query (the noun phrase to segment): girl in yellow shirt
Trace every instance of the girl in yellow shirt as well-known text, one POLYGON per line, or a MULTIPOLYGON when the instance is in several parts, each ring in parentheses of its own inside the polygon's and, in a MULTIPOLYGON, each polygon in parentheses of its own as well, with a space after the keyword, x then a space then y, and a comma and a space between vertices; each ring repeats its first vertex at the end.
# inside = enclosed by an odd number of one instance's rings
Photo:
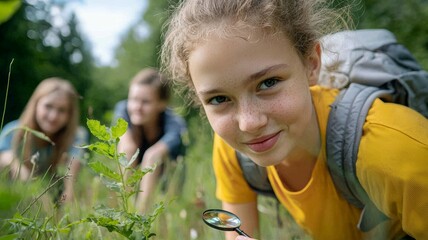
MULTIPOLYGON (((217 195, 224 209, 231 211, 245 220, 241 229, 253 236, 259 228, 256 196, 246 183, 236 158, 235 151, 244 153, 260 166, 267 167, 269 180, 278 199, 302 228, 315 239, 359 239, 368 237, 394 239, 408 235, 417 239, 428 239, 428 199, 426 195, 428 189, 428 121, 421 115, 406 107, 376 100, 369 112, 364 127, 358 155, 357 174, 359 180, 373 202, 390 219, 379 235, 362 234, 356 226, 361 211, 339 196, 326 166, 325 135, 330 103, 334 101, 337 91, 317 86, 321 63, 321 45, 319 41, 324 29, 337 19, 331 11, 314 0, 290 1, 187 0, 182 3, 171 20, 163 48, 162 57, 164 66, 174 79, 180 82, 194 94, 194 100, 202 106, 212 127, 216 134, 214 142, 214 168, 217 180, 217 195)), ((238 236, 233 232, 226 232, 226 240, 234 239, 238 236)))

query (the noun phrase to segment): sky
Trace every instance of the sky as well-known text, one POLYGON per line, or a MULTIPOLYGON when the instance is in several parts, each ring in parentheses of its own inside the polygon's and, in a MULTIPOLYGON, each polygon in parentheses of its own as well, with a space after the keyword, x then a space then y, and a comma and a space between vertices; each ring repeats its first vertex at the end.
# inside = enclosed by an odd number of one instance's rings
POLYGON ((114 65, 114 49, 119 43, 121 36, 123 35, 130 25, 137 21, 145 8, 147 1, 141 0, 81 0, 79 1, 73 1, 68 4, 69 7, 74 10, 80 24, 81 31, 91 43, 93 56, 94 56, 98 64, 102 66, 110 65, 114 65))

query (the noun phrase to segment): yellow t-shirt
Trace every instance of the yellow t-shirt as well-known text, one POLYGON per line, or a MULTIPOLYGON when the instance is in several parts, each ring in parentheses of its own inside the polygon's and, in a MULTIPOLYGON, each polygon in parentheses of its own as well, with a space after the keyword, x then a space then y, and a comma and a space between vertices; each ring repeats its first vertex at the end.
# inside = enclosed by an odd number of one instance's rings
MULTIPOLYGON (((402 236, 403 229, 417 239, 428 239, 428 202, 428 120, 405 107, 376 100, 368 114, 359 151, 357 165, 357 175, 361 183, 376 206, 391 218, 389 231, 385 237, 389 239, 402 236)), ((310 180, 304 188, 297 192, 288 191, 282 183, 275 168, 271 166, 267 168, 268 176, 278 199, 294 218, 297 223, 303 228, 315 239, 361 239, 367 237, 356 228, 360 214, 360 210, 351 205, 339 195, 333 183, 326 164, 325 137, 330 104, 334 101, 338 91, 315 86, 311 88, 314 105, 317 113, 322 143, 322 150, 319 155, 310 180)), ((242 203, 256 201, 256 194, 248 185, 245 180, 233 149, 219 137, 215 135, 214 142, 213 163, 217 181, 216 196, 222 201, 233 203, 242 203)))

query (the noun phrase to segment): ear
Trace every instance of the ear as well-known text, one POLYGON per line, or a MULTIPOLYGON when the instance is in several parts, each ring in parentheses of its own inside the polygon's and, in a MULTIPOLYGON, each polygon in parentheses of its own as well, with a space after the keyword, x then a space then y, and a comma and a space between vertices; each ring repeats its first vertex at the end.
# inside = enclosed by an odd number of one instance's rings
POLYGON ((317 84, 320 72, 321 64, 321 46, 319 42, 317 42, 308 58, 307 65, 308 76, 309 86, 312 86, 317 84))

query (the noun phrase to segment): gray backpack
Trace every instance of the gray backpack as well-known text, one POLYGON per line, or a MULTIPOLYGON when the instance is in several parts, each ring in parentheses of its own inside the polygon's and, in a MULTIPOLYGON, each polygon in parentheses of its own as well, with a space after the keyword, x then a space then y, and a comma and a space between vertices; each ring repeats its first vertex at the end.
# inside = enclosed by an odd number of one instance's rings
MULTIPOLYGON (((322 66, 319 84, 342 89, 332 106, 328 121, 326 138, 327 146, 327 162, 334 184, 342 196, 351 204, 363 209, 358 227, 362 231, 366 232, 388 218, 375 207, 360 184, 356 176, 356 162, 363 125, 369 109, 376 98, 380 98, 384 101, 397 103, 410 107, 428 118, 428 73, 422 69, 409 51, 402 45, 397 42, 393 34, 386 30, 381 29, 377 30, 367 30, 345 31, 326 36, 322 40, 324 49, 322 56, 322 66)), ((266 169, 255 164, 246 156, 236 151, 238 159, 246 180, 252 189, 263 195, 275 196, 268 179, 266 169)))

